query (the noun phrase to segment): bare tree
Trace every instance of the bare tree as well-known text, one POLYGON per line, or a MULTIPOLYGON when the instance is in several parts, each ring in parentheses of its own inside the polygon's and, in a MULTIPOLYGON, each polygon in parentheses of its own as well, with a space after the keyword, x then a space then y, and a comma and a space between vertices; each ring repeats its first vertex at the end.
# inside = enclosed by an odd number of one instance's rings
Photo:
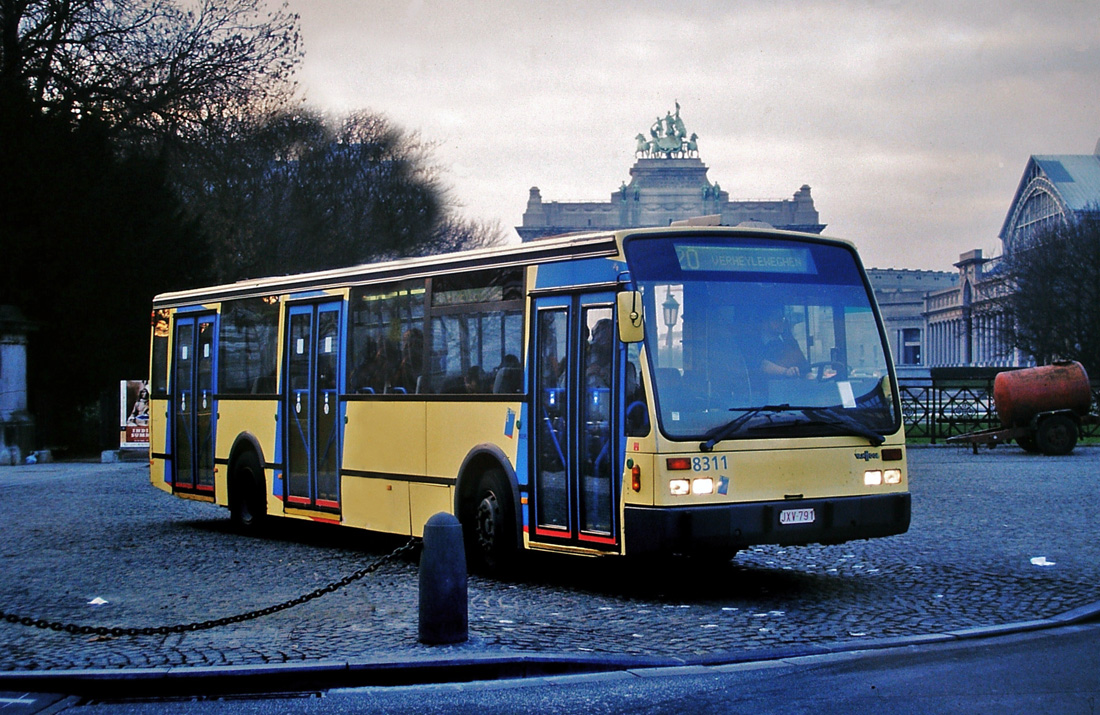
POLYGON ((75 124, 96 119, 113 137, 161 143, 168 138, 195 136, 258 105, 284 102, 292 92, 291 77, 300 58, 298 18, 284 7, 268 12, 265 0, 200 0, 188 9, 173 0, 0 0, 0 100, 21 105, 32 115, 52 117, 75 124))
POLYGON ((43 440, 71 440, 76 431, 66 426, 86 419, 100 389, 147 370, 148 306, 154 293, 208 281, 204 273, 211 262, 203 232, 182 213, 179 198, 166 178, 178 144, 225 141, 223 130, 251 111, 285 103, 291 95, 291 74, 299 58, 298 21, 284 6, 268 13, 265 0, 0 0, 0 186, 3 256, 0 260, 0 303, 15 303, 37 324, 28 371, 30 397, 43 440))
POLYGON ((1092 210, 1036 234, 1031 240, 1016 246, 1004 258, 1006 287, 1002 303, 1010 320, 1009 337, 1012 345, 1033 356, 1040 365, 1058 359, 1070 359, 1080 361, 1091 374, 1100 375, 1100 211, 1092 210))
POLYGON ((452 217, 449 198, 431 156, 432 146, 417 135, 405 133, 381 115, 361 111, 335 122, 305 108, 242 121, 230 139, 194 146, 180 165, 181 191, 187 205, 212 237, 218 259, 218 278, 226 280, 354 265, 382 259, 438 253, 498 243, 504 238, 500 229, 452 217))
POLYGON ((469 249, 486 248, 503 244, 505 240, 505 232, 498 223, 488 223, 456 217, 451 217, 438 224, 431 239, 421 246, 420 255, 434 255, 469 249))

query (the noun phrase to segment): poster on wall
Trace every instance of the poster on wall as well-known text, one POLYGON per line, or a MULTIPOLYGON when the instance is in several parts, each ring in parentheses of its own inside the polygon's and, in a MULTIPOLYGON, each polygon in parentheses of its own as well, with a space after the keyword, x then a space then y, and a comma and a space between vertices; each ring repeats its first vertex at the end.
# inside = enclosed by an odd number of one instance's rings
POLYGON ((120 383, 120 448, 148 447, 149 443, 149 401, 148 382, 144 380, 125 380, 120 383))

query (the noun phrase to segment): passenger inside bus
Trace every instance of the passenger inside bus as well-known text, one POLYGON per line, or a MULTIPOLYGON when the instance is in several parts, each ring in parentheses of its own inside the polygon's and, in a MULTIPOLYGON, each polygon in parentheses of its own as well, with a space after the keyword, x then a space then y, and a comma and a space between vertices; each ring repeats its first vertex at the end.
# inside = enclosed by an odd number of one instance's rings
POLYGON ((485 387, 486 381, 484 371, 478 366, 474 365, 468 369, 464 378, 464 385, 466 394, 480 394, 486 392, 485 387))
POLYGON ((384 384, 384 377, 380 375, 379 367, 384 364, 384 354, 381 348, 373 339, 368 337, 359 350, 361 358, 352 373, 349 382, 349 389, 352 393, 367 394, 375 394, 384 384))
POLYGON ((402 334, 401 359, 389 380, 388 392, 403 394, 410 394, 415 392, 422 372, 424 340, 423 333, 419 328, 409 328, 402 334))
POLYGON ((601 319, 594 326, 591 339, 587 346, 586 375, 586 382, 589 387, 610 387, 611 379, 613 332, 613 325, 611 319, 601 319))

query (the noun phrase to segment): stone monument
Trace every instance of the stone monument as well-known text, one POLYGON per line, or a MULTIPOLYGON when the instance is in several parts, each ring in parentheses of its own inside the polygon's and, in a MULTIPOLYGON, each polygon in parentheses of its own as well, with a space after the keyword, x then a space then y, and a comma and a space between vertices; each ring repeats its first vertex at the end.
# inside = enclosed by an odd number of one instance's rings
POLYGON ((808 185, 803 185, 790 199, 772 200, 730 200, 729 193, 707 178, 708 168, 699 157, 699 139, 696 133, 689 133, 680 115, 681 107, 677 101, 675 108, 653 122, 647 132, 635 135, 635 164, 630 170, 630 182, 623 181, 607 202, 545 202, 538 187, 531 187, 522 225, 515 228, 524 241, 568 233, 629 228, 666 226, 673 221, 708 215, 720 215, 722 225, 735 225, 747 222, 760 222, 779 228, 816 233, 823 231, 808 185))

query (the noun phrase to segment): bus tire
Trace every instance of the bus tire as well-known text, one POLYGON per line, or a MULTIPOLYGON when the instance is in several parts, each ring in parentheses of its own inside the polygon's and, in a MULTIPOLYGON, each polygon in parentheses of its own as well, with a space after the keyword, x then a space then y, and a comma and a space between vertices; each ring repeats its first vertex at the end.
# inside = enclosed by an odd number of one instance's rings
POLYGON ((1074 448, 1077 442, 1078 432, 1076 423, 1066 415, 1056 414, 1043 419, 1039 424, 1036 433, 1036 440, 1041 452, 1047 455, 1057 456, 1069 454, 1074 448))
POLYGON ((267 517, 265 491, 265 479, 263 469, 255 452, 249 449, 239 456, 234 465, 230 476, 228 497, 232 524, 238 532, 252 534, 257 533, 262 529, 267 517))
POLYGON ((517 550, 514 506, 510 490, 502 470, 496 467, 485 470, 480 476, 466 511, 467 517, 464 524, 467 558, 473 568, 493 573, 503 572, 513 564, 517 550))

